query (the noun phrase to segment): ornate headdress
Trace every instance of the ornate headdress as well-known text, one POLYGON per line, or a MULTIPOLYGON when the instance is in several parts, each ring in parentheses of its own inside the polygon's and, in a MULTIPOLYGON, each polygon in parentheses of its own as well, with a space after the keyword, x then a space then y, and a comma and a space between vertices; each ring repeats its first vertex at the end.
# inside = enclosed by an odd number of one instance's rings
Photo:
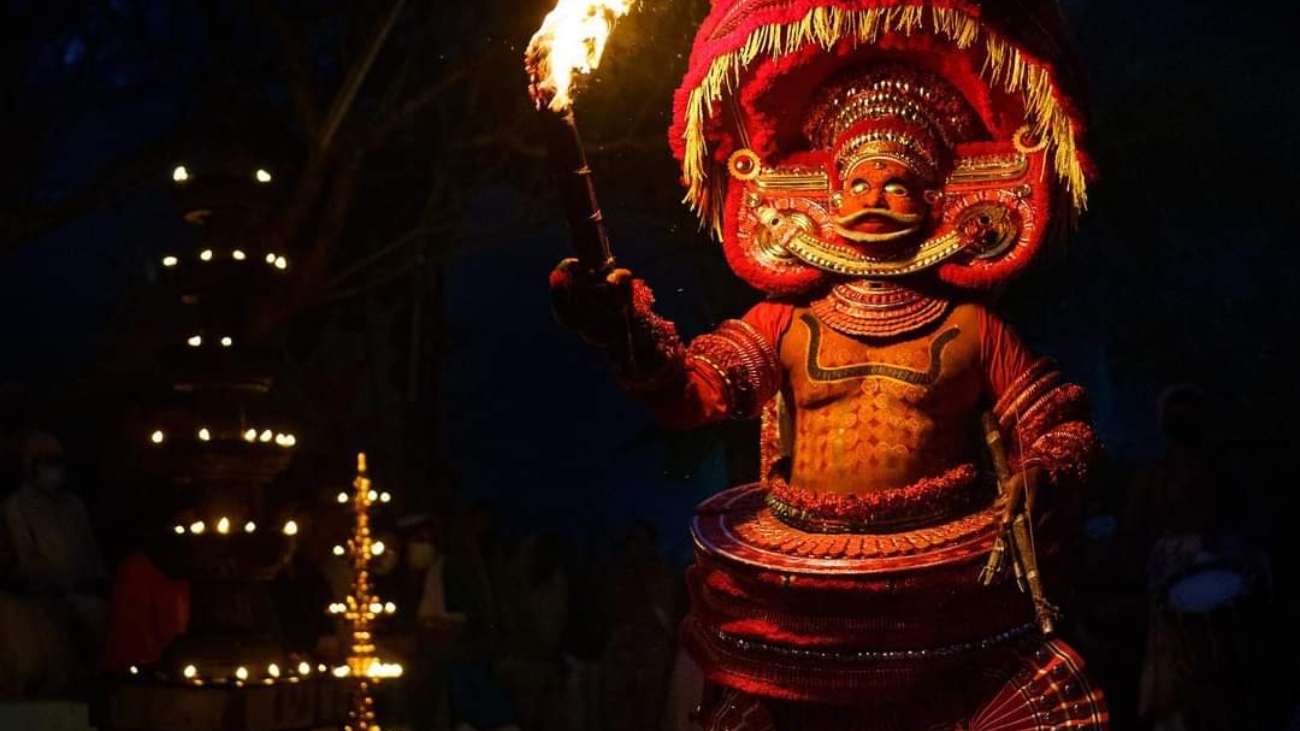
POLYGON ((982 129, 973 111, 960 93, 940 77, 899 63, 887 63, 849 68, 830 80, 814 95, 803 125, 803 134, 812 150, 831 150, 840 173, 852 166, 852 162, 865 155, 891 157, 931 180, 935 180, 950 164, 951 152, 958 143, 967 141, 982 129))
POLYGON ((962 1, 906 0, 717 0, 697 35, 688 74, 677 94, 670 137, 687 189, 686 199, 722 240, 731 266, 745 281, 772 294, 790 294, 808 290, 831 274, 883 277, 904 275, 932 267, 949 283, 978 288, 993 286, 1023 268, 1041 243, 1051 215, 1073 216, 1085 207, 1088 163, 1079 145, 1083 126, 1074 106, 1075 90, 1058 13, 1049 0, 962 1), (933 236, 903 259, 871 260, 834 236, 826 204, 846 165, 867 154, 890 156, 941 185, 933 236))

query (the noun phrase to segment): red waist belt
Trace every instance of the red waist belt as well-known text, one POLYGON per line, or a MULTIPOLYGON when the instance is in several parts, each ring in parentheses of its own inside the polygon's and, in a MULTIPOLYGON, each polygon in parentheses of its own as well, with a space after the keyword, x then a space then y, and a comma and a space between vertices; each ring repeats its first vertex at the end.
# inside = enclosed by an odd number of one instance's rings
POLYGON ((906 487, 855 494, 821 493, 790 485, 784 478, 774 476, 768 482, 767 502, 772 511, 785 522, 802 530, 819 533, 874 533, 899 532, 939 524, 970 512, 991 502, 995 491, 995 485, 980 482, 975 467, 970 464, 962 464, 934 477, 922 479, 906 487))

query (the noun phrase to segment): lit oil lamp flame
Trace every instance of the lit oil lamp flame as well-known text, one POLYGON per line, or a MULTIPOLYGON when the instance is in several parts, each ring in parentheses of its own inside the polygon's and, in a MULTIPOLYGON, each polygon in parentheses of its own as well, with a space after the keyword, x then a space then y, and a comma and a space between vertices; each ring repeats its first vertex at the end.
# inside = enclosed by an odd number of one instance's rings
POLYGON ((571 106, 575 74, 587 74, 598 67, 614 23, 630 10, 635 0, 558 0, 557 5, 531 39, 526 55, 527 63, 532 81, 530 92, 539 109, 544 106, 561 113, 571 106))

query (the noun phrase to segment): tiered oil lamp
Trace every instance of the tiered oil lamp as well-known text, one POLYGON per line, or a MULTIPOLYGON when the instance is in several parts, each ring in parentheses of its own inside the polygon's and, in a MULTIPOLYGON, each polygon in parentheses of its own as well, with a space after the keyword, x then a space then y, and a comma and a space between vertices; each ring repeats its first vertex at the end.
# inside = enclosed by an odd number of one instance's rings
POLYGON ((273 387, 278 367, 277 344, 258 327, 258 319, 272 299, 285 293, 291 274, 287 254, 266 243, 265 220, 274 203, 274 177, 264 168, 224 155, 217 163, 177 165, 171 175, 181 216, 195 228, 194 240, 161 258, 162 283, 177 306, 157 316, 172 323, 172 337, 159 354, 162 385, 154 396, 150 422, 137 437, 144 465, 181 506, 168 529, 169 551, 191 582, 191 616, 187 632, 172 642, 156 665, 134 668, 114 692, 109 726, 126 729, 254 729, 274 731, 332 726, 343 718, 343 690, 330 669, 314 659, 288 652, 273 628, 277 624, 267 585, 291 557, 302 518, 291 514, 288 499, 271 485, 287 467, 300 440, 288 417, 275 405, 273 387))

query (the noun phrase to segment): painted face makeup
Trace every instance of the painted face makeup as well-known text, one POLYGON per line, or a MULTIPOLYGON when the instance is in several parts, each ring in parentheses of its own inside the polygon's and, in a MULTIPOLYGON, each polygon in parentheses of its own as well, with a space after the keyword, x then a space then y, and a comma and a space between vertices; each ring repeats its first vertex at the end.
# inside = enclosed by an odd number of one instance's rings
POLYGON ((928 184, 924 178, 897 160, 882 155, 858 159, 843 175, 843 186, 834 199, 837 204, 834 223, 836 233, 850 242, 861 244, 883 244, 906 243, 913 240, 922 232, 929 217, 929 206, 923 194, 928 184))

